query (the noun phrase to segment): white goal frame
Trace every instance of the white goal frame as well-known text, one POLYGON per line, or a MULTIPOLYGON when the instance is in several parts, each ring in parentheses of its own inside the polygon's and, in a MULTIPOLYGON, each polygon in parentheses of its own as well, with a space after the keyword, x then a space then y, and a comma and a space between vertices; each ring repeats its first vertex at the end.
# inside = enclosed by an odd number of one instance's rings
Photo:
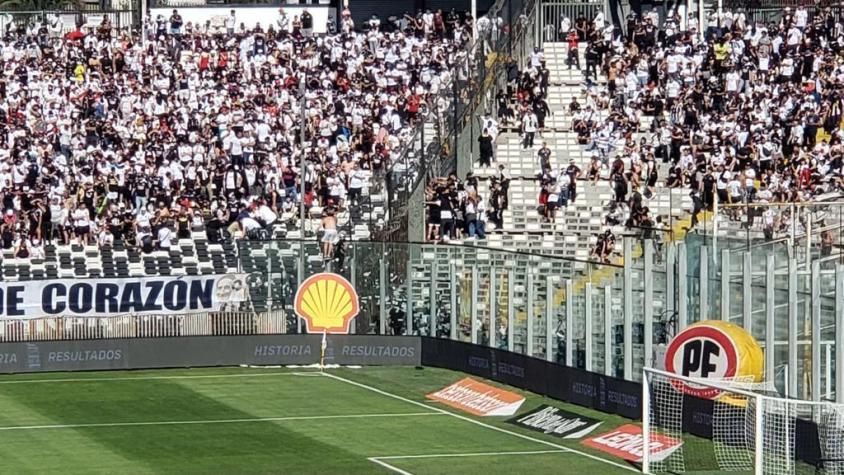
MULTIPOLYGON (((706 380, 699 378, 692 378, 661 370, 646 367, 643 369, 642 392, 643 447, 646 447, 642 452, 642 473, 651 474, 651 455, 648 449, 651 435, 650 414, 651 410, 650 381, 649 374, 698 385, 703 385, 726 392, 743 396, 755 400, 754 457, 754 474, 763 475, 764 461, 763 455, 764 445, 763 435, 764 431, 763 423, 764 419, 763 409, 765 400, 785 401, 785 399, 760 394, 733 386, 727 382, 719 380, 706 380)), ((825 404, 806 401, 793 401, 802 404, 825 404)))

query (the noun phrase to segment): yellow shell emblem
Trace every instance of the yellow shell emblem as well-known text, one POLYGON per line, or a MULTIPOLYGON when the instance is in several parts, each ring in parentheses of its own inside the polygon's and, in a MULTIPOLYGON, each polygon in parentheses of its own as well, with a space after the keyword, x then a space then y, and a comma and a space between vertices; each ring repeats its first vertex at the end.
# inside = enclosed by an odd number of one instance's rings
POLYGON ((354 288, 343 276, 332 273, 319 273, 308 278, 299 286, 295 298, 295 304, 294 308, 297 315, 307 323, 307 332, 312 333, 348 333, 351 320, 358 314, 359 310, 358 296, 354 288))

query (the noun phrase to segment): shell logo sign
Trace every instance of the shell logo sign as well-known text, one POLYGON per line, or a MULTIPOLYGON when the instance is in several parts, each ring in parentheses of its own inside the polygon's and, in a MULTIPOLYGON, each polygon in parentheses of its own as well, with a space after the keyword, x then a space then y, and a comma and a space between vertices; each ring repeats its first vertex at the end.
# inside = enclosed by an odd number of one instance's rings
MULTIPOLYGON (((702 321, 689 326, 672 339, 665 354, 665 367, 667 371, 692 378, 723 380, 735 380, 749 383, 762 381, 763 352, 756 340, 740 326, 724 321, 702 321)), ((719 398, 722 393, 719 389, 673 380, 672 384, 680 391, 693 396, 709 399, 719 398)))
POLYGON ((358 296, 354 288, 343 276, 332 273, 320 273, 311 276, 300 285, 295 296, 295 313, 307 323, 307 333, 323 333, 344 334, 349 333, 350 322, 359 312, 358 296))

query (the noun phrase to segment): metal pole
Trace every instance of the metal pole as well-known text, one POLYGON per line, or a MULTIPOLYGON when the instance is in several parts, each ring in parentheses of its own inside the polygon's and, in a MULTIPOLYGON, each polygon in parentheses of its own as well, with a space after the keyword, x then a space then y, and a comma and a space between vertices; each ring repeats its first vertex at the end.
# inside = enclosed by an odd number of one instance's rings
POLYGON ((552 277, 548 276, 546 279, 546 303, 545 307, 546 333, 546 361, 553 361, 553 336, 554 328, 552 320, 553 320, 553 292, 554 286, 552 277))
POLYGON ((730 321, 730 290, 731 270, 730 266, 731 258, 731 252, 727 249, 721 251, 721 306, 720 313, 721 320, 730 321))
POLYGON ((844 403, 844 266, 838 264, 836 268, 835 284, 836 288, 835 299, 835 385, 836 403, 844 403))
POLYGON ((812 216, 810 212, 806 212, 804 207, 804 213, 806 217, 806 246, 805 244, 806 252, 806 269, 808 272, 811 268, 811 264, 812 260, 811 255, 811 247, 812 225, 812 216))
POLYGON ((614 332, 612 326, 612 319, 611 286, 607 285, 604 289, 604 332, 605 336, 604 353, 604 374, 608 376, 614 376, 613 369, 612 347, 614 332))
MULTIPOLYGON (((305 239, 306 217, 304 200, 305 196, 306 166, 305 158, 306 154, 306 87, 306 79, 303 71, 300 81, 300 146, 301 150, 300 161, 300 223, 299 270, 299 285, 301 285, 304 273, 305 263, 305 256, 304 247, 305 239)), ((301 334, 301 319, 297 319, 297 332, 301 334)))
POLYGON ((688 301, 687 296, 688 292, 687 271, 687 253, 685 243, 680 242, 677 246, 678 253, 677 290, 677 332, 681 331, 686 327, 688 320, 688 301))
POLYGON ((677 310, 676 297, 676 269, 675 267, 677 259, 676 244, 672 242, 665 245, 665 254, 664 263, 666 275, 666 289, 665 298, 666 300, 664 304, 667 310, 669 315, 671 315, 677 310))
POLYGON ((489 302, 489 330, 488 343, 490 347, 494 348, 496 347, 497 319, 497 300, 496 295, 497 291, 496 272, 496 268, 492 267, 490 269, 490 282, 489 291, 490 295, 489 302))
MULTIPOLYGON (((585 325, 584 329, 585 349, 585 371, 592 371, 593 351, 593 341, 594 335, 592 317, 592 283, 587 281, 585 289, 585 325)), ((609 335, 605 335, 605 341, 609 339, 609 335)), ((625 367, 627 362, 625 361, 625 367)))
POLYGON ((797 311, 798 298, 797 285, 797 260, 792 257, 789 260, 788 272, 789 270, 788 281, 788 368, 787 372, 788 376, 787 397, 797 397, 798 380, 797 349, 798 318, 797 311))
POLYGON ((743 309, 744 317, 743 315, 744 329, 753 336, 752 302, 752 297, 753 293, 752 288, 752 272, 751 251, 747 251, 744 253, 743 266, 743 309))
MULTIPOLYGON (((755 443, 754 460, 754 475, 762 475, 764 472, 764 450, 765 445, 763 436, 766 432, 764 430, 764 411, 763 405, 767 399, 757 396, 755 403, 754 439, 755 443)), ((786 408, 790 405, 786 403, 786 408)), ((786 422, 785 427, 789 426, 786 422)), ((788 440, 786 432, 786 440, 788 440)))
POLYGON ((386 323, 387 311, 386 298, 387 272, 387 264, 386 259, 380 258, 379 275, 379 335, 386 335, 386 323))
POLYGON ((623 274, 623 300, 624 304, 623 315, 623 359, 623 369, 624 379, 630 381, 633 377, 633 303, 632 295, 633 291, 632 266, 633 257, 632 254, 632 239, 629 237, 623 237, 623 255, 624 259, 623 274))
POLYGON ((459 96, 458 89, 459 91, 458 80, 458 66, 459 56, 458 59, 454 64, 452 81, 453 87, 453 122, 452 126, 453 142, 453 158, 455 167, 457 167, 458 157, 458 110, 459 96))
POLYGON ((513 21, 512 12, 512 2, 508 0, 507 2, 506 0, 508 13, 507 20, 504 24, 509 24, 510 28, 507 34, 508 50, 508 57, 512 59, 513 53, 512 54, 513 40, 513 30, 515 22, 513 21))
POLYGON ((533 327, 535 318, 534 313, 534 301, 533 276, 532 272, 528 271, 527 280, 527 301, 526 305, 527 317, 527 327, 526 336, 527 340, 526 345, 526 352, 528 356, 533 356, 533 346, 534 331, 533 327))
POLYGON ((766 321, 765 344, 765 364, 766 380, 770 381, 774 381, 775 375, 775 342, 776 332, 774 315, 775 317, 775 258, 773 253, 769 252, 766 258, 766 321))
POLYGON ((514 273, 512 269, 507 271, 508 277, 508 309, 507 314, 508 322, 507 333, 508 337, 507 346, 507 351, 514 352, 514 335, 515 331, 514 310, 513 302, 514 290, 514 281, 513 277, 514 273))
POLYGON ((699 275, 699 310, 698 317, 696 321, 700 321, 709 319, 708 302, 709 297, 708 260, 708 254, 706 246, 701 246, 700 250, 699 275))
POLYGON ((471 331, 470 340, 471 344, 477 344, 477 314, 479 294, 479 274, 477 266, 473 266, 471 271, 472 279, 472 303, 471 312, 470 333, 471 331))
POLYGON ((451 302, 450 323, 452 335, 454 334, 454 327, 456 326, 458 311, 458 297, 457 274, 456 265, 453 263, 450 264, 450 280, 451 302))
MULTIPOLYGON (((357 282, 356 273, 357 261, 356 257, 357 255, 356 246, 352 244, 351 249, 350 276, 351 282, 353 288, 357 288, 356 284, 357 282)), ((353 334, 356 333, 357 327, 357 318, 351 320, 351 330, 353 334)), ((368 333, 368 326, 367 331, 368 333)))
MULTIPOLYGON (((650 447, 650 405, 650 387, 647 370, 643 368, 642 379, 642 419, 643 447, 650 447)), ((650 473, 650 450, 642 450, 642 471, 645 475, 650 473)))
POLYGON ((477 13, 477 0, 471 0, 471 13, 473 20, 473 39, 476 40, 478 35, 477 28, 477 20, 478 22, 477 13))
POLYGON ((567 279, 565 282, 565 293, 566 297, 565 306, 565 363, 569 367, 573 366, 573 314, 573 287, 571 279, 567 279))
POLYGON ((432 262, 429 293, 430 301, 430 307, 428 329, 428 336, 436 336, 437 298, 437 278, 438 268, 437 261, 435 258, 432 262))
POLYGON ((816 261, 811 265, 811 354, 811 399, 814 401, 820 401, 821 395, 821 347, 820 343, 821 321, 820 280, 820 263, 816 261))
MULTIPOLYGON (((649 239, 644 241, 645 246, 644 255, 645 259, 644 264, 644 360, 646 366, 651 366, 653 357, 653 296, 654 290, 653 259, 654 249, 652 240, 649 239)), ((608 298, 608 305, 610 303, 608 298)))
MULTIPOLYGON (((712 240, 713 246, 713 251, 717 253, 718 226, 719 212, 718 200, 717 191, 713 190, 713 229, 713 236, 712 240)), ((705 248, 705 239, 704 241, 704 245, 701 249, 705 248)), ((698 0, 702 3, 704 0, 698 0)), ((713 259, 715 258, 715 254, 713 254, 713 259)))
MULTIPOLYGON (((413 303, 412 296, 413 274, 413 266, 409 260, 407 264, 406 291, 405 334, 411 335, 411 328, 413 316, 413 303)), ((434 333, 432 336, 436 336, 434 333)), ((453 292, 453 287, 451 289, 453 292)))
MULTIPOLYGON (((267 298, 266 307, 268 311, 272 309, 272 255, 271 251, 274 244, 278 245, 277 241, 270 241, 269 246, 266 253, 267 255, 267 277, 266 281, 267 289, 267 298)), ((240 268, 240 262, 238 266, 240 268)), ((353 319, 352 323, 355 321, 353 319)))
MULTIPOLYGON (((297 284, 296 288, 298 289, 301 284, 303 283, 304 279, 304 240, 300 239, 298 243, 300 255, 297 268, 297 284)), ((297 324, 296 325, 297 330, 296 333, 301 334, 302 332, 302 319, 297 316, 296 319, 297 324)))

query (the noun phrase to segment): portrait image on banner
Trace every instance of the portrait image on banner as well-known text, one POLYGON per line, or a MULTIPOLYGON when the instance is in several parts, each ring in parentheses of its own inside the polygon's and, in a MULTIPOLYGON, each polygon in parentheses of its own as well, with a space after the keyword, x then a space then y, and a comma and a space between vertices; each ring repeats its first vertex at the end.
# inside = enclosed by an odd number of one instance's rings
POLYGON ((247 274, 226 274, 226 275, 149 277, 130 279, 69 279, 0 283, 0 314, 6 317, 29 319, 54 316, 92 317, 103 317, 121 315, 147 315, 217 311, 232 307, 248 300, 247 274))

